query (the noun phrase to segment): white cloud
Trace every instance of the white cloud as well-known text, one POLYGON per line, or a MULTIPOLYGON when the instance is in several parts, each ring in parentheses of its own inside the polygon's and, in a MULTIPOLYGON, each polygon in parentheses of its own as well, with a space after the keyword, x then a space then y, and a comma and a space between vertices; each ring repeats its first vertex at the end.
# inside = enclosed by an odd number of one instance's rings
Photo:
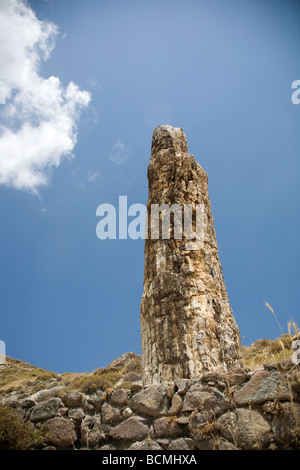
POLYGON ((113 146, 113 152, 110 156, 109 158, 115 163, 119 165, 125 163, 129 156, 129 149, 125 144, 118 140, 117 141, 113 146))
POLYGON ((0 105, 2 123, 0 127, 0 184, 8 185, 17 189, 24 189, 36 192, 40 186, 48 183, 49 168, 58 166, 64 157, 71 155, 77 139, 77 125, 81 110, 87 106, 91 98, 88 92, 80 90, 72 81, 65 89, 58 78, 53 76, 46 79, 39 75, 41 61, 48 59, 53 49, 58 31, 55 24, 44 21, 39 21, 32 10, 21 0, 0 0, 0 71, 1 97, 5 104, 0 105))
POLYGON ((96 181, 99 177, 101 175, 97 172, 89 172, 88 177, 87 177, 89 182, 92 182, 96 181))
POLYGON ((88 78, 87 80, 87 84, 92 88, 96 88, 97 89, 101 88, 101 85, 99 81, 95 76, 91 74, 88 78))

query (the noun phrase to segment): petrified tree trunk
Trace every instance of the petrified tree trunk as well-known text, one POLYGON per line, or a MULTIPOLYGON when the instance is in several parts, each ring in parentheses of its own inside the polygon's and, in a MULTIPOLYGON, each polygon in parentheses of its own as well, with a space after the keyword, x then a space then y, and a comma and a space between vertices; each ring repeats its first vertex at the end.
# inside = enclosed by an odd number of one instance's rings
MULTIPOLYGON (((212 214, 207 188, 208 176, 192 155, 188 154, 186 137, 182 129, 165 126, 159 126, 153 132, 152 149, 148 172, 149 194, 147 207, 148 221, 145 244, 144 288, 141 305, 141 330, 143 377, 144 384, 157 383, 182 378, 198 377, 204 373, 215 369, 228 370, 241 365, 240 354, 240 337, 229 302, 220 264, 212 214), (171 216, 170 239, 153 225, 156 205, 182 207, 182 215, 171 216), (186 229, 184 217, 184 207, 192 207, 194 232, 201 235, 194 244, 185 237, 190 236, 185 229, 181 239, 177 234, 181 224, 186 229), (175 231, 175 218, 179 224, 175 231)), ((164 214, 169 211, 164 210, 159 214, 162 223, 164 214)))

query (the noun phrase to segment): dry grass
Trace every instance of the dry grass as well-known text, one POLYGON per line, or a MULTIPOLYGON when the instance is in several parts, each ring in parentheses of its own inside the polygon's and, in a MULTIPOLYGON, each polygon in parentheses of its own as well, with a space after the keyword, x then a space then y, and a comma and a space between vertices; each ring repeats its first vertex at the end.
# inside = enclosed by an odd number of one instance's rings
POLYGON ((283 334, 282 336, 274 340, 265 339, 257 340, 251 345, 247 347, 242 347, 242 357, 245 365, 251 369, 257 368, 263 365, 263 364, 272 362, 276 363, 282 360, 291 358, 292 350, 291 348, 292 344, 292 340, 293 336, 288 334, 283 334))
POLYGON ((34 393, 37 389, 39 385, 43 387, 43 383, 50 379, 57 378, 59 374, 53 373, 18 360, 8 357, 7 356, 5 368, 0 371, 0 395, 7 393, 10 391, 26 388, 34 393))
POLYGON ((66 373, 60 374, 47 371, 18 360, 6 357, 6 367, 0 370, 0 397, 5 395, 13 391, 25 392, 31 394, 48 387, 51 379, 57 378, 57 385, 64 386, 65 390, 69 391, 74 389, 83 391, 90 394, 99 389, 104 391, 108 388, 130 388, 133 383, 141 380, 141 357, 133 353, 125 353, 106 367, 97 369, 93 372, 87 373, 66 373))

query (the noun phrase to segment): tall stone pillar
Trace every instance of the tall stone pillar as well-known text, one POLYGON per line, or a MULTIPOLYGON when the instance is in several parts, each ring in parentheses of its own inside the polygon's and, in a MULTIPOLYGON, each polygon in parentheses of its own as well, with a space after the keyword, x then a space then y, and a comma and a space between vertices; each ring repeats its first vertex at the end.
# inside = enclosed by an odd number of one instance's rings
POLYGON ((213 220, 208 192, 208 176, 192 155, 188 153, 186 137, 182 129, 169 126, 159 126, 153 132, 151 157, 148 169, 149 192, 147 205, 148 221, 145 244, 144 286, 141 304, 141 330, 143 381, 145 385, 153 383, 167 382, 179 378, 187 378, 198 377, 209 371, 218 370, 228 371, 232 367, 241 366, 240 351, 240 335, 229 302, 220 263, 213 220), (194 244, 190 239, 191 235, 185 227, 184 207, 193 209, 192 229, 195 234, 201 233, 194 244), (170 238, 162 233, 162 222, 167 220, 169 215, 171 223, 170 238), (174 207, 182 207, 182 215, 172 217, 174 207), (157 212, 160 216, 160 232, 155 226, 154 222, 157 212), (184 232, 181 239, 178 235, 181 221, 184 232), (175 230, 175 220, 180 222, 175 230))

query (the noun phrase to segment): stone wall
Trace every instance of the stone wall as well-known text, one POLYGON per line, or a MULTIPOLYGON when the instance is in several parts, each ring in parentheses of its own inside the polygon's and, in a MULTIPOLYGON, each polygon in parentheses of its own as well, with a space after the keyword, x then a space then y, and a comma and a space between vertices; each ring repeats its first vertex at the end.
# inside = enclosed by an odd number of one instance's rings
POLYGON ((300 376, 299 367, 287 361, 277 364, 268 364, 257 370, 235 369, 230 374, 208 373, 197 379, 178 379, 169 383, 154 384, 144 387, 140 384, 134 384, 131 389, 99 390, 89 396, 77 390, 67 391, 54 380, 51 388, 26 396, 14 392, 2 400, 2 404, 12 406, 23 419, 32 426, 43 427, 46 433, 43 449, 158 450, 195 450, 300 449, 300 376))

